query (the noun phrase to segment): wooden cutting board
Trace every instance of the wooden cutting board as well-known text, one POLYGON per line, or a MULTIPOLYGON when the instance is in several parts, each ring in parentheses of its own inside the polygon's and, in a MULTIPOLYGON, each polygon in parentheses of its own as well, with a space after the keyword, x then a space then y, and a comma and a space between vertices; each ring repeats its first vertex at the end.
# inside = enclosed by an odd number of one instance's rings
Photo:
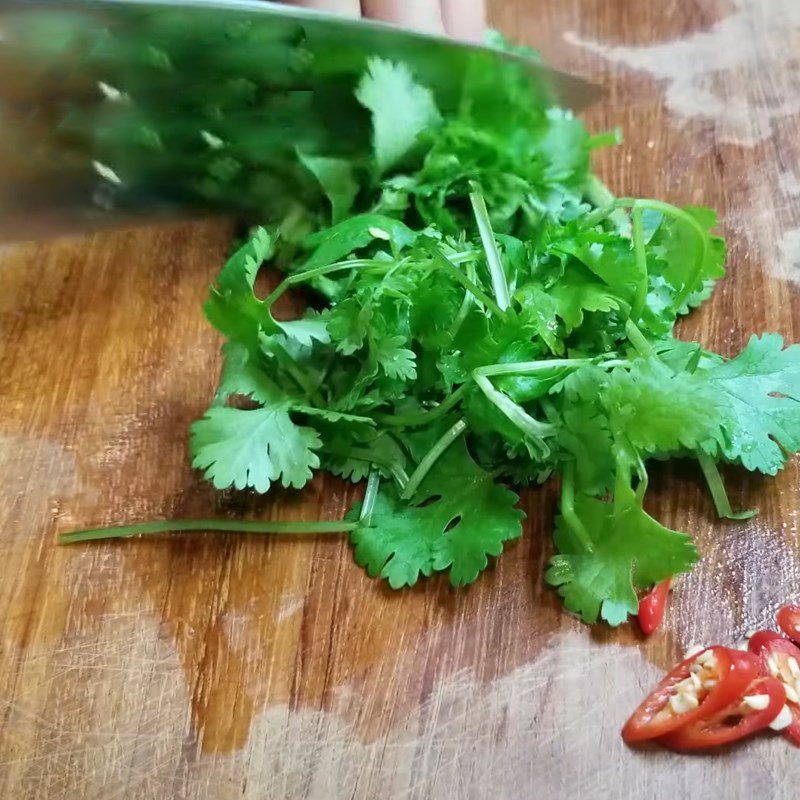
MULTIPOLYGON (((231 242, 231 225, 218 222, 169 226, 3 248, 0 261, 0 797, 18 800, 194 798, 205 800, 475 800, 588 795, 619 798, 725 797, 776 800, 797 795, 800 755, 779 738, 767 738, 715 759, 626 750, 618 736, 622 722, 650 684, 691 642, 729 641, 770 619, 780 601, 800 598, 798 461, 773 481, 731 470, 728 483, 735 506, 760 508, 759 517, 747 523, 719 522, 691 462, 655 470, 651 509, 664 523, 694 533, 704 558, 675 592, 666 629, 646 642, 632 627, 587 629, 565 614, 542 581, 556 496, 551 488, 525 493, 526 533, 474 587, 455 592, 439 579, 397 594, 363 575, 343 538, 201 536, 68 547, 55 546, 56 533, 77 527, 158 517, 243 513, 278 519, 338 519, 356 494, 337 480, 319 479, 306 491, 246 501, 215 493, 187 466, 187 425, 205 409, 217 381, 219 340, 201 316, 201 301, 231 242)), ((586 116, 594 131, 620 125, 626 144, 599 156, 596 168, 617 192, 717 207, 730 247, 730 274, 709 304, 680 330, 727 355, 741 349, 753 331, 778 331, 790 340, 800 339, 800 71, 800 7, 795 0, 534 0, 497 0, 493 21, 509 35, 540 47, 551 63, 603 82, 607 97, 586 116)))

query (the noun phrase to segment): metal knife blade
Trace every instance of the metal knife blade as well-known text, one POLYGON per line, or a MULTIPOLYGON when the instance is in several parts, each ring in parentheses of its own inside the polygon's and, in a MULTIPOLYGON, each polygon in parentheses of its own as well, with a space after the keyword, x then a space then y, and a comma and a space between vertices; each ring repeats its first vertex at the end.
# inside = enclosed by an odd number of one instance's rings
POLYGON ((380 23, 335 17, 301 8, 251 0, 96 0, 0 2, 0 239, 23 239, 117 225, 169 215, 232 211, 263 217, 285 212, 299 186, 297 151, 330 155, 354 155, 368 148, 369 121, 352 92, 372 56, 405 63, 419 82, 431 88, 442 110, 456 107, 466 80, 482 70, 508 70, 509 79, 525 78, 533 102, 580 109, 600 95, 595 85, 546 68, 533 58, 399 29, 380 23))

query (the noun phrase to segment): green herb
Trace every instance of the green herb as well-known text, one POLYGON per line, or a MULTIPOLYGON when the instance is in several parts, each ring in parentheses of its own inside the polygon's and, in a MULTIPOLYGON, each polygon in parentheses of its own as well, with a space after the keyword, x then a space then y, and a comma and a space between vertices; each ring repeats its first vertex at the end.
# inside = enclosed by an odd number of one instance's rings
MULTIPOLYGON (((456 102, 445 100, 402 65, 375 58, 350 88, 350 103, 360 103, 364 147, 344 154, 323 137, 303 137, 298 150, 254 163, 253 127, 238 117, 234 68, 228 71, 207 140, 219 151, 206 154, 203 191, 225 184, 247 193, 247 169, 276 172, 275 196, 261 205, 262 221, 224 266, 205 306, 206 316, 225 338, 221 382, 212 407, 191 429, 192 461, 216 487, 267 491, 276 482, 299 489, 321 468, 357 483, 368 479, 365 500, 341 523, 310 524, 165 522, 67 535, 65 541, 201 528, 270 531, 349 531, 358 564, 396 589, 443 571, 455 587, 469 584, 523 531, 517 497, 505 484, 530 485, 561 475, 562 497, 548 579, 569 609, 590 623, 600 618, 615 626, 637 611, 637 592, 691 567, 699 555, 688 536, 663 527, 644 511, 648 458, 698 458, 720 515, 735 518, 717 465, 719 461, 774 475, 800 447, 800 346, 785 347, 777 334, 755 338, 731 361, 672 337, 677 318, 706 300, 724 272, 725 244, 711 232, 717 219, 711 210, 614 196, 589 171, 591 148, 616 142, 616 133, 591 137, 571 114, 533 101, 524 70, 509 62, 469 72, 456 102), (305 292, 312 307, 297 320, 279 321, 273 313, 275 301, 291 288, 305 292), (254 289, 259 271, 271 264, 286 273, 278 288, 263 300, 254 289), (237 159, 237 170, 218 161, 224 154, 237 159)), ((173 61, 166 52, 157 67, 168 72, 173 61)), ((283 38, 272 47, 292 49, 283 38)))

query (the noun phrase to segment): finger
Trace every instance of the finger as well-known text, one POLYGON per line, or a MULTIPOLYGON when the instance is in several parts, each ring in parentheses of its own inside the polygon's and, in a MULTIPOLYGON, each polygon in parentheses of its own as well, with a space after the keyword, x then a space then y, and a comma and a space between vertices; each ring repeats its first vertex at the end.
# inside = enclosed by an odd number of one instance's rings
POLYGON ((485 34, 487 22, 486 9, 484 0, 441 0, 441 8, 445 29, 450 36, 459 39, 476 42, 483 41, 485 34))
POLYGON ((361 7, 360 0, 284 0, 288 4, 309 8, 352 17, 361 17, 361 7))
POLYGON ((362 0, 362 9, 365 16, 421 31, 441 34, 445 32, 440 3, 436 0, 362 0))

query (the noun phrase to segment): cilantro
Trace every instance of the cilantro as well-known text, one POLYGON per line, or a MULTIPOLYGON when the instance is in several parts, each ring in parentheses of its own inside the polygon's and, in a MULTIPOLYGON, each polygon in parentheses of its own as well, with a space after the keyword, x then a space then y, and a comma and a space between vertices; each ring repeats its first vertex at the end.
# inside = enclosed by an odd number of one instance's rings
POLYGON ((697 559, 697 552, 689 537, 666 529, 643 511, 639 497, 631 489, 625 489, 616 496, 613 504, 580 494, 576 495, 570 515, 562 514, 556 521, 555 542, 560 554, 553 558, 547 574, 547 581, 557 587, 568 609, 590 623, 599 617, 613 625, 623 623, 629 614, 635 615, 638 610, 637 588, 644 588, 690 568, 697 559), (581 525, 588 537, 585 545, 576 530, 581 525))
POLYGON ((205 470, 205 474, 218 490, 230 487, 240 489, 251 487, 259 492, 266 492, 274 481, 281 479, 282 485, 300 488, 311 478, 313 469, 319 466, 319 457, 312 451, 320 447, 320 440, 314 429, 297 426, 284 408, 267 408, 244 410, 229 408, 211 408, 204 418, 194 423, 192 433, 193 466, 205 470))
POLYGON ((391 378, 396 378, 406 381, 416 379, 415 353, 408 349, 401 346, 406 342, 404 336, 385 336, 376 342, 374 346, 376 360, 387 376, 391 378))
POLYGON ((774 475, 785 465, 788 453, 800 451, 800 345, 793 345, 784 349, 782 336, 773 334, 751 338, 745 350, 736 358, 716 365, 706 372, 709 383, 727 404, 728 412, 724 425, 728 440, 718 448, 726 459, 740 462, 746 469, 774 475))
POLYGON ((439 122, 440 116, 431 91, 416 83, 410 71, 404 64, 396 63, 375 57, 370 60, 365 74, 356 93, 358 100, 372 112, 374 155, 378 171, 383 172, 394 165, 408 153, 421 133, 439 122))
POLYGON ((663 454, 692 449, 709 441, 724 442, 721 422, 724 411, 724 398, 701 376, 687 372, 672 372, 657 359, 635 360, 629 368, 617 368, 611 372, 603 394, 603 402, 615 429, 622 430, 639 452, 646 454, 663 454))
POLYGON ((259 328, 264 315, 263 304, 257 298, 253 289, 259 268, 272 250, 273 240, 264 228, 258 228, 249 239, 228 261, 221 271, 206 303, 204 309, 209 322, 232 341, 242 342, 252 349, 256 349, 259 328))
POLYGON ((301 162, 317 179, 330 203, 332 223, 336 224, 343 220, 352 207, 356 199, 359 189, 353 165, 345 159, 320 156, 298 153, 301 162))
MULTIPOLYGON (((500 555, 506 541, 519 538, 524 514, 515 508, 518 498, 514 493, 496 484, 489 474, 479 468, 470 457, 461 439, 446 451, 419 487, 411 503, 403 502, 394 488, 389 486, 379 492, 368 523, 350 533, 357 561, 370 575, 385 578, 393 588, 415 585, 421 575, 428 577, 435 571, 449 571, 450 582, 455 586, 472 583, 488 565, 488 557, 500 555)), ((356 507, 350 517, 355 518, 362 509, 356 507)))
MULTIPOLYGON (((349 531, 358 563, 396 588, 445 571, 455 587, 471 583, 522 529, 517 497, 504 483, 534 484, 560 475, 563 496, 548 580, 582 619, 619 624, 638 609, 637 592, 692 566, 698 555, 688 536, 667 529, 644 512, 648 459, 697 457, 720 516, 742 519, 730 506, 717 462, 733 462, 749 470, 775 475, 800 447, 800 344, 787 347, 775 333, 752 338, 743 352, 729 360, 673 336, 676 320, 708 299, 724 273, 726 253, 712 210, 645 199, 615 198, 590 171, 591 150, 618 141, 617 131, 590 136, 573 114, 553 107, 530 76, 523 50, 510 59, 475 58, 455 69, 460 80, 438 82, 436 63, 331 58, 293 22, 258 26, 242 20, 220 29, 218 15, 195 12, 199 35, 187 40, 178 15, 134 9, 136 38, 120 48, 116 32, 89 24, 66 50, 84 46, 101 69, 97 108, 70 110, 63 126, 89 153, 98 177, 123 200, 166 185, 179 201, 202 200, 261 222, 230 257, 209 292, 204 313, 224 339, 222 374, 211 408, 191 428, 192 463, 217 487, 269 491, 275 483, 300 488, 319 467, 367 487, 364 502, 339 523, 240 525, 249 531, 349 531), (307 308, 289 321, 275 318, 275 303, 293 288, 307 308), (281 283, 265 297, 256 290, 264 266, 283 271, 281 283), (163 97, 175 103, 181 114, 163 115, 163 97), (143 72, 129 69, 134 51, 143 72)), ((47 28, 29 50, 49 59, 59 48, 47 28)), ((230 529, 230 521, 177 521, 174 529, 230 529)), ((114 536, 164 532, 166 523, 148 523, 110 532, 114 536)), ((102 532, 88 530, 68 539, 99 538, 102 532)), ((494 47, 513 49, 495 36, 494 47)))

